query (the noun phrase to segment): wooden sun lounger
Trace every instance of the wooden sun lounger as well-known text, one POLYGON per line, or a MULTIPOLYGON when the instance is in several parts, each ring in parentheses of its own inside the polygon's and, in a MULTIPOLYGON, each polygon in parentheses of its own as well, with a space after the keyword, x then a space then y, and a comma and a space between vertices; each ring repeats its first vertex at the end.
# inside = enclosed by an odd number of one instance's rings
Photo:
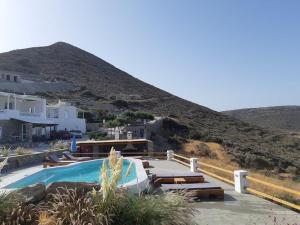
MULTIPOLYGON (((79 161, 77 162, 81 161, 85 161, 93 159, 90 157, 76 157, 72 155, 69 151, 64 151, 66 152, 63 152, 64 157, 68 160, 66 161, 79 161)), ((63 161, 65 161, 64 159, 63 161)))
POLYGON ((43 164, 43 168, 47 168, 48 166, 50 167, 57 166, 61 166, 70 164, 76 162, 74 161, 62 161, 58 162, 44 162, 43 164))
POLYGON ((203 198, 211 198, 224 199, 224 190, 220 187, 214 184, 210 183, 194 183, 190 184, 162 184, 160 188, 164 191, 187 191, 187 193, 189 197, 203 198))
POLYGON ((49 166, 51 167, 54 166, 58 166, 67 165, 71 163, 78 162, 76 161, 64 161, 60 159, 54 154, 49 154, 47 158, 48 158, 47 162, 45 162, 43 163, 43 167, 46 168, 49 166))
POLYGON ((204 182, 204 178, 202 174, 200 173, 196 173, 189 172, 185 173, 157 173, 154 179, 154 184, 177 184, 196 183, 202 183, 204 182))

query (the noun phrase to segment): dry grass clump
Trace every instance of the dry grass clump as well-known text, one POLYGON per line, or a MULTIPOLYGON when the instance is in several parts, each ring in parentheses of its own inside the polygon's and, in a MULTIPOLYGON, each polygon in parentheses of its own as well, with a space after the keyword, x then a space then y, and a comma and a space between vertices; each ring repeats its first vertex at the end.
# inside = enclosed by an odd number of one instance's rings
POLYGON ((3 146, 1 150, 1 153, 3 157, 8 157, 10 152, 11 152, 11 148, 9 147, 3 146))
POLYGON ((28 155, 33 153, 33 150, 28 148, 18 147, 15 151, 16 154, 19 155, 28 155))
POLYGON ((52 149, 50 150, 64 149, 68 149, 69 148, 69 144, 66 142, 60 140, 56 142, 52 145, 52 149))

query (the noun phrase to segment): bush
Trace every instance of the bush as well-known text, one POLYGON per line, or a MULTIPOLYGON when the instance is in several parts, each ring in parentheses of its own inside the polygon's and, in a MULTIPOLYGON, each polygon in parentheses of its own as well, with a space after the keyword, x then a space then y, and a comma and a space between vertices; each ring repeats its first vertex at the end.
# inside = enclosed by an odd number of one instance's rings
POLYGON ((123 191, 119 191, 108 201, 103 201, 101 193, 97 193, 93 198, 93 203, 95 207, 95 214, 99 215, 112 225, 150 225, 154 224, 167 225, 190 225, 194 223, 191 220, 194 210, 187 200, 185 196, 173 193, 168 193, 160 195, 134 195, 123 191))
POLYGON ((167 118, 165 119, 164 119, 162 124, 162 128, 165 133, 165 136, 172 136, 176 135, 184 138, 188 138, 189 137, 189 133, 190 131, 188 127, 184 124, 179 122, 179 121, 173 119, 167 118))
POLYGON ((107 135, 107 133, 102 132, 98 131, 96 132, 88 132, 87 135, 88 135, 90 139, 101 140, 105 140, 109 139, 107 135))
POLYGON ((122 100, 116 100, 111 103, 119 108, 128 108, 128 103, 126 101, 122 100))
POLYGON ((17 196, 11 194, 9 195, 6 193, 0 193, 0 221, 3 221, 8 218, 8 216, 12 213, 13 209, 17 208, 19 200, 18 200, 17 196))
POLYGON ((52 150, 59 149, 68 149, 69 148, 69 144, 66 142, 62 141, 58 141, 54 143, 52 149, 52 150))
POLYGON ((109 127, 113 127, 122 126, 136 122, 138 120, 144 120, 142 119, 153 120, 154 118, 154 116, 149 113, 138 111, 136 112, 128 111, 119 115, 111 120, 107 121, 106 126, 109 127))
POLYGON ((27 149, 22 147, 18 147, 15 151, 16 154, 19 155, 26 155, 34 153, 33 152, 33 150, 31 149, 27 149))

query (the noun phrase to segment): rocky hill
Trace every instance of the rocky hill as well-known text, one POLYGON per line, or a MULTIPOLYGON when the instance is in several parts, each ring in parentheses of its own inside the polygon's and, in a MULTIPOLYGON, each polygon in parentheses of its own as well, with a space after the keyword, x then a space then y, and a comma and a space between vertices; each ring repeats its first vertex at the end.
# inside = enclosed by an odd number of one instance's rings
POLYGON ((264 127, 280 129, 292 132, 300 132, 300 106, 278 106, 276 107, 272 107, 254 108, 226 111, 222 112, 225 114, 233 117, 237 119, 264 127))
POLYGON ((74 103, 83 108, 91 111, 94 116, 100 115, 106 110, 121 110, 126 109, 147 111, 160 116, 167 116, 176 119, 180 125, 167 122, 168 132, 164 134, 170 135, 172 142, 180 142, 189 138, 220 143, 224 146, 227 152, 233 156, 234 160, 244 167, 252 167, 264 169, 277 168, 284 170, 291 166, 300 169, 300 141, 284 132, 276 131, 249 124, 180 98, 139 80, 99 58, 74 46, 60 42, 49 46, 17 50, 0 54, 0 70, 16 71, 22 73, 25 79, 40 81, 62 81, 73 85, 74 90, 67 92, 43 92, 35 93, 51 100, 61 98, 74 103), (116 101, 117 96, 123 96, 121 100, 116 101))

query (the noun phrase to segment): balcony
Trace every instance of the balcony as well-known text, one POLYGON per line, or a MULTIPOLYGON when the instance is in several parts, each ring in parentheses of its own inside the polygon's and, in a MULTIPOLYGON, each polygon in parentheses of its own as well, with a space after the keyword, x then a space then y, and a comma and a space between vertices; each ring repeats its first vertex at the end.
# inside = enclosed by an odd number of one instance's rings
POLYGON ((8 109, 0 109, 0 120, 18 119, 27 118, 40 118, 42 117, 42 113, 38 113, 22 112, 18 111, 20 110, 8 109))

